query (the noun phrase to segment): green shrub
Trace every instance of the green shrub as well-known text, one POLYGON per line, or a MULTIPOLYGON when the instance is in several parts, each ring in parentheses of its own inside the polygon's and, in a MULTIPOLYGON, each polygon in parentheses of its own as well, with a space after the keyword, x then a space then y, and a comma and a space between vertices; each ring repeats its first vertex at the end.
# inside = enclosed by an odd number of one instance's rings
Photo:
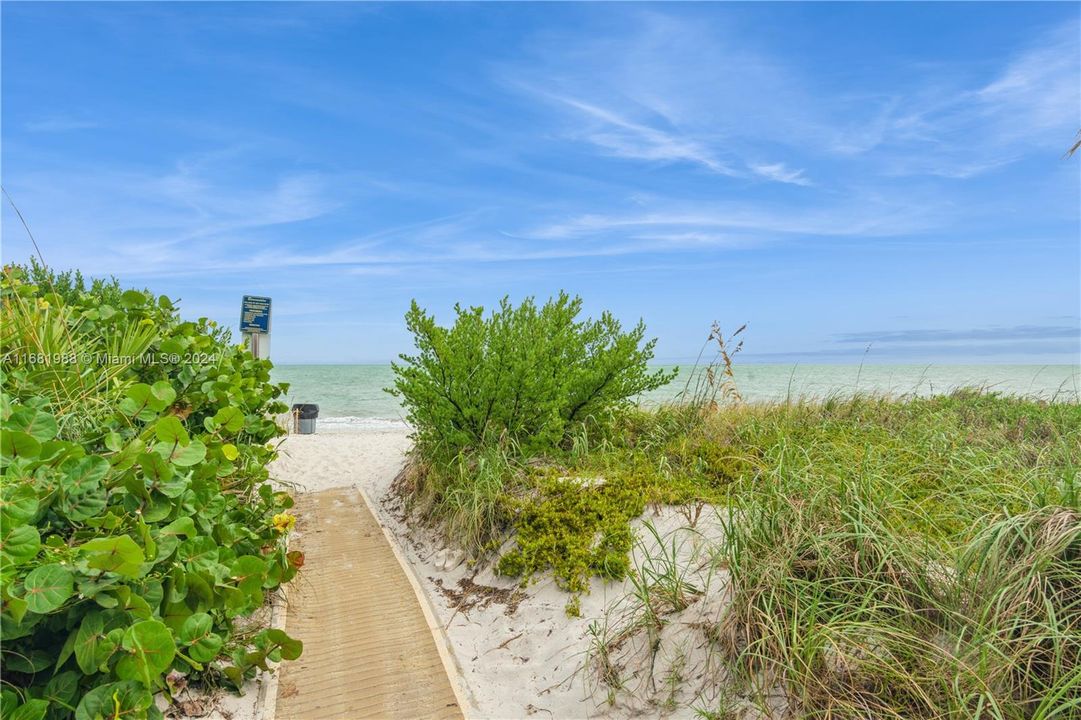
POLYGON ((292 498, 270 487, 266 465, 276 454, 269 442, 281 433, 269 416, 286 408, 278 400, 285 388, 269 383, 269 364, 228 343, 228 334, 208 321, 181 322, 170 299, 98 281, 88 287, 78 275, 56 276, 39 267, 28 271, 12 266, 3 270, 0 350, 3 354, 0 473, 3 483, 0 509, 2 604, 0 619, 4 684, 1 696, 3 717, 36 718, 161 717, 153 696, 171 693, 166 677, 172 670, 197 677, 221 672, 237 685, 268 661, 297 657, 301 644, 275 629, 235 631, 234 621, 263 606, 266 593, 294 576, 302 558, 284 549, 292 498))
POLYGON ((403 401, 420 450, 426 457, 452 458, 460 453, 496 442, 518 448, 523 456, 543 454, 566 442, 568 430, 588 418, 599 416, 669 382, 675 374, 646 369, 656 341, 643 342, 646 328, 640 323, 627 333, 610 313, 604 313, 599 320, 578 320, 582 301, 563 293, 538 308, 531 298, 515 308, 505 297, 498 308, 486 317, 482 307, 456 308, 456 320, 450 328, 442 327, 414 301, 405 320, 414 337, 418 354, 401 356, 401 362, 393 365, 397 380, 390 392, 403 401))

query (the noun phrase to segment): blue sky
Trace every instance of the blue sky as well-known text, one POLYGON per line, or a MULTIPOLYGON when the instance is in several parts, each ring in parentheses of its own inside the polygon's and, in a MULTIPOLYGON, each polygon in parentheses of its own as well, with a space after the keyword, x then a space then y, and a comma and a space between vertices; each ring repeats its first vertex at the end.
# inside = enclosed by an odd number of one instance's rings
MULTIPOLYGON (((273 358, 280 362, 380 362, 410 348, 401 318, 412 297, 445 319, 454 303, 492 305, 503 295, 545 297, 562 289, 582 295, 589 313, 610 309, 630 324, 644 317, 662 360, 694 358, 714 319, 729 329, 748 321, 746 358, 762 361, 859 362, 868 343, 877 362, 1078 362, 1081 345, 1081 158, 1062 158, 1081 124, 1081 10, 1077 4, 356 4, 4 3, 2 7, 2 181, 30 223, 48 262, 180 297, 186 316, 206 315, 235 327, 242 293, 274 298, 273 358)), ((7 204, 3 209, 3 260, 26 261, 32 249, 7 204)))

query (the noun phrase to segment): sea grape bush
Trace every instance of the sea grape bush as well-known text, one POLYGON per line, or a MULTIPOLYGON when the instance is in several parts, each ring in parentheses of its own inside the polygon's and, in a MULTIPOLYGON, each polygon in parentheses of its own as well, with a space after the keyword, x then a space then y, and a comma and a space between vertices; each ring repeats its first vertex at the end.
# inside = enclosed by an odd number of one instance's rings
POLYGON ((303 559, 285 548, 292 498, 270 487, 266 465, 275 455, 271 441, 282 432, 269 417, 286 409, 278 399, 286 388, 270 383, 270 364, 229 343, 228 334, 208 321, 181 322, 171 300, 142 291, 120 289, 116 282, 86 285, 81 278, 8 265, 2 275, 0 475, 3 479, 0 506, 0 634, 4 681, 0 696, 3 717, 22 720, 162 717, 154 697, 169 697, 179 677, 222 673, 236 686, 270 660, 297 658, 302 645, 279 630, 247 627, 239 633, 235 622, 263 606, 267 592, 292 579, 303 559))
POLYGON ((569 429, 589 418, 598 416, 670 381, 675 374, 647 370, 656 340, 644 341, 644 323, 626 332, 609 312, 596 319, 579 320, 582 299, 562 293, 539 308, 531 297, 516 307, 506 298, 486 317, 482 307, 456 308, 455 324, 443 328, 414 301, 405 319, 416 343, 416 355, 400 355, 401 362, 392 364, 397 380, 389 391, 403 401, 421 453, 450 457, 494 443, 517 447, 523 455, 541 453, 565 443, 569 429))

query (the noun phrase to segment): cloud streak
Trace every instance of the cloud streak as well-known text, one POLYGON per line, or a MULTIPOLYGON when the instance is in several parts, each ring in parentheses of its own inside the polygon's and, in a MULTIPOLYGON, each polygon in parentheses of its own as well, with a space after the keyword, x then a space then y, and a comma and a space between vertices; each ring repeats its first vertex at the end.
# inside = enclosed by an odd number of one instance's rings
POLYGON ((1010 327, 975 328, 964 330, 923 329, 903 330, 883 330, 841 334, 837 338, 838 343, 850 343, 869 344, 966 342, 975 341, 1005 341, 1063 339, 1081 339, 1081 326, 1055 325, 1019 325, 1010 327))

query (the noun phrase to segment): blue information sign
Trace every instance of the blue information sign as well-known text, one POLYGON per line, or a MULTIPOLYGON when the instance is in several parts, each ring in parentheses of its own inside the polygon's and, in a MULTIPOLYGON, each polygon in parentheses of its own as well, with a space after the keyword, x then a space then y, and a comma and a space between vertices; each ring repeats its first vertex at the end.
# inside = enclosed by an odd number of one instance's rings
POLYGON ((245 295, 243 296, 240 329, 242 333, 270 333, 270 316, 271 298, 245 295))

